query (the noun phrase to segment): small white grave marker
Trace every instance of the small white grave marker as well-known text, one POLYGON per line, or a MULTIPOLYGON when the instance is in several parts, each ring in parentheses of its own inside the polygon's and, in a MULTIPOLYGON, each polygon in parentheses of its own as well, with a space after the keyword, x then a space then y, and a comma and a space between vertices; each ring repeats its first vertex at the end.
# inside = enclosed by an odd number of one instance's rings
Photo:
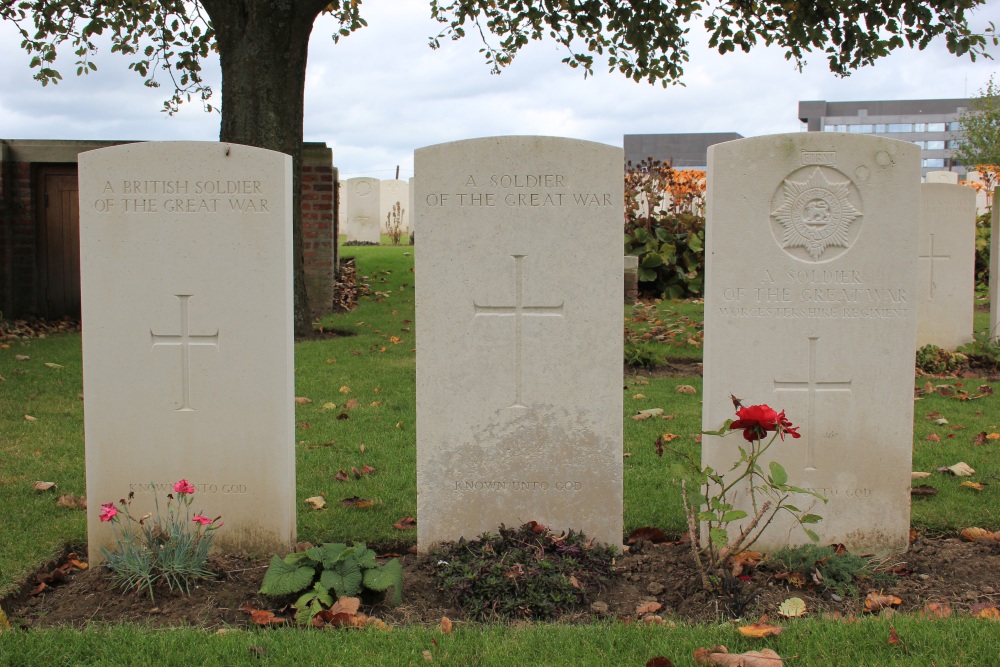
POLYGON ((933 344, 948 350, 953 350, 972 341, 975 282, 975 237, 976 215, 975 191, 969 187, 939 183, 923 183, 921 187, 920 236, 919 241, 918 325, 917 347, 933 344))

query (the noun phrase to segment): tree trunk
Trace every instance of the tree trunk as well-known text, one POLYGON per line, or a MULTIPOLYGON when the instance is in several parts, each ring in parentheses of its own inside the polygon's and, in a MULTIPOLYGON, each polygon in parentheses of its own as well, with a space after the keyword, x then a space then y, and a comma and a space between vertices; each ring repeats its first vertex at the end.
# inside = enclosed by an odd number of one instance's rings
POLYGON ((203 0, 203 6, 210 16, 215 29, 222 74, 222 115, 220 141, 236 143, 274 150, 290 155, 293 160, 293 222, 294 326, 296 335, 310 333, 312 317, 306 290, 303 257, 301 199, 301 169, 304 111, 304 90, 309 39, 314 21, 327 3, 314 0, 203 0))

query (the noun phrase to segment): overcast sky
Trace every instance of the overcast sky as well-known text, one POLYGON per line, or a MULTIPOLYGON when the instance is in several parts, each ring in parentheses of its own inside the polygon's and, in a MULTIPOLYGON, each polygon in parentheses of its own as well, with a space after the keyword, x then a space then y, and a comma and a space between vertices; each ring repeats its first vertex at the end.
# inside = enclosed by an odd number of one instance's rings
MULTIPOLYGON (((478 36, 444 44, 441 50, 431 51, 427 38, 439 32, 425 0, 390 0, 363 4, 362 11, 370 26, 333 45, 333 21, 320 19, 311 40, 305 99, 305 139, 331 145, 342 178, 364 175, 392 179, 398 164, 403 179, 412 176, 413 148, 472 137, 513 134, 568 136, 621 146, 624 134, 688 132, 737 132, 746 136, 800 131, 797 109, 799 100, 854 100, 960 98, 975 94, 1000 67, 996 60, 959 58, 949 54, 941 39, 924 51, 902 51, 844 79, 829 74, 823 54, 816 54, 800 74, 778 49, 757 48, 750 54, 719 55, 709 50, 701 33, 692 33, 691 57, 684 76, 685 87, 638 84, 601 69, 589 78, 561 63, 562 53, 553 43, 531 44, 500 76, 492 75, 479 52, 478 36)), ((43 87, 33 80, 13 26, 0 22, 0 139, 213 140, 218 138, 219 116, 193 102, 172 118, 161 111, 164 92, 143 87, 141 78, 127 69, 127 59, 104 50, 97 56, 98 72, 77 79, 70 49, 56 63, 65 78, 61 84, 43 87)), ((974 15, 973 25, 980 28, 991 20, 1000 24, 1000 0, 991 0, 974 15)), ((209 79, 218 82, 217 61, 210 64, 209 79)))

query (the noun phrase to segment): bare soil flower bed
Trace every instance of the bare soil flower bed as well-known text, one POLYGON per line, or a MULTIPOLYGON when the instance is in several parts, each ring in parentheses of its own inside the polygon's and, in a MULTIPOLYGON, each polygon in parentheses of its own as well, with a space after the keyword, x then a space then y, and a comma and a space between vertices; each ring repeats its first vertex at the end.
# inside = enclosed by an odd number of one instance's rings
MULTIPOLYGON (((884 561, 884 566, 898 574, 887 583, 859 582, 857 593, 837 598, 813 585, 797 587, 775 577, 776 572, 763 565, 742 578, 728 580, 719 594, 702 590, 687 542, 654 544, 640 540, 616 561, 615 574, 603 589, 588 591, 589 606, 562 618, 563 622, 582 622, 607 617, 624 622, 715 622, 738 616, 750 622, 765 614, 776 618, 779 604, 791 596, 804 599, 809 615, 848 619, 863 615, 865 594, 873 591, 900 598, 898 606, 880 613, 921 613, 932 603, 948 606, 956 616, 971 613, 986 606, 1000 604, 1000 587, 995 574, 1000 571, 1000 543, 967 542, 954 538, 916 538, 907 553, 884 561), (660 605, 654 615, 637 609, 660 605)), ((211 565, 219 578, 197 584, 189 595, 162 590, 152 602, 146 594, 117 590, 103 568, 71 569, 63 581, 49 583, 42 592, 32 595, 38 579, 26 581, 20 591, 0 601, 14 628, 87 627, 94 624, 138 623, 154 627, 189 626, 212 630, 251 625, 249 609, 273 611, 278 622, 293 624, 290 599, 269 598, 258 593, 268 562, 236 557, 213 558, 211 565)), ((435 560, 425 555, 405 554, 400 557, 404 570, 404 604, 395 607, 376 601, 363 611, 392 625, 433 625, 446 616, 457 624, 466 621, 463 613, 434 588, 435 560)), ((43 578, 64 562, 65 558, 38 571, 43 578)))

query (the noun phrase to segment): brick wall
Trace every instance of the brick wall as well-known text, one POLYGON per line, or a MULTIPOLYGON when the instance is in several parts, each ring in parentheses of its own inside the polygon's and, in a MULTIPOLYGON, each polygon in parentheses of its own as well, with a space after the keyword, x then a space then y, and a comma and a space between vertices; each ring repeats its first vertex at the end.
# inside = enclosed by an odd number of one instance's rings
POLYGON ((332 308, 336 260, 335 196, 335 175, 332 160, 332 151, 323 144, 306 144, 303 149, 302 168, 302 206, 304 266, 307 290, 311 307, 315 315, 328 313, 332 308))

